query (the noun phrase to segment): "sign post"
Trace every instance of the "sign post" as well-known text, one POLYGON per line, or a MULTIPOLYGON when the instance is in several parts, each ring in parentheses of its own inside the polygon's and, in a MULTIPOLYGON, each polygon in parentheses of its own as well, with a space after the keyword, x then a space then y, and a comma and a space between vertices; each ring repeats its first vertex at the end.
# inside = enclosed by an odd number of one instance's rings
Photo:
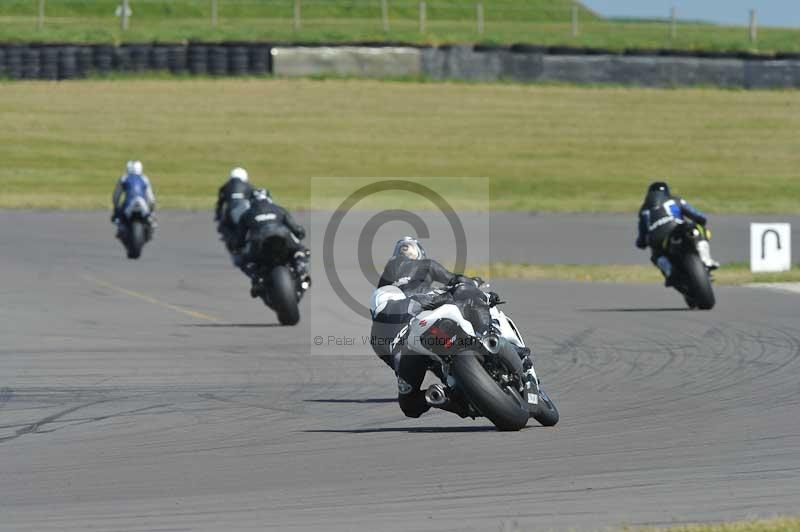
POLYGON ((789 271, 791 267, 791 228, 789 223, 751 223, 751 272, 774 272, 789 271))

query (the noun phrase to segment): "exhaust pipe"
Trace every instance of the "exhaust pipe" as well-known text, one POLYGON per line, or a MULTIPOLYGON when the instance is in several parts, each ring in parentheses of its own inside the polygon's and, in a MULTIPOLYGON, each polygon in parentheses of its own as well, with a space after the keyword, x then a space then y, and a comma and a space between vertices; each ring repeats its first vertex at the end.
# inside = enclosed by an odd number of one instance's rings
POLYGON ((491 334, 482 338, 481 342, 488 353, 499 357, 505 361, 508 368, 514 371, 520 376, 524 375, 525 369, 517 351, 506 339, 498 337, 496 334, 491 334))
POLYGON ((441 406, 445 404, 448 400, 444 388, 441 384, 432 384, 427 390, 425 394, 425 398, 427 403, 433 406, 441 406))
POLYGON ((481 341, 484 347, 490 354, 495 355, 500 352, 500 340, 497 335, 491 334, 484 337, 481 341))

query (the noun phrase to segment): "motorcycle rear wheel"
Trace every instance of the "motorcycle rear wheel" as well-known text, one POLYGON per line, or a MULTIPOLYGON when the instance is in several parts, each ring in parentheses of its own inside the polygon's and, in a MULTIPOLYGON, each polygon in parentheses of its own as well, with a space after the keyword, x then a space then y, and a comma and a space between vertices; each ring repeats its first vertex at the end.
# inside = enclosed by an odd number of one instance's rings
POLYGON ((284 266, 276 266, 270 273, 267 284, 267 289, 269 292, 269 299, 273 308, 276 312, 280 323, 284 325, 296 325, 300 320, 297 295, 295 288, 295 281, 289 269, 284 266))
POLYGON ((476 354, 469 352, 464 352, 454 357, 453 371, 459 384, 471 403, 501 431, 518 431, 525 427, 530 416, 527 404, 523 401, 518 392, 509 387, 503 388, 488 374, 481 364, 476 354))
POLYGON ((709 310, 713 308, 715 304, 715 297, 711 285, 710 279, 706 269, 698 256, 692 253, 686 255, 683 259, 683 266, 688 278, 689 299, 701 310, 709 310))

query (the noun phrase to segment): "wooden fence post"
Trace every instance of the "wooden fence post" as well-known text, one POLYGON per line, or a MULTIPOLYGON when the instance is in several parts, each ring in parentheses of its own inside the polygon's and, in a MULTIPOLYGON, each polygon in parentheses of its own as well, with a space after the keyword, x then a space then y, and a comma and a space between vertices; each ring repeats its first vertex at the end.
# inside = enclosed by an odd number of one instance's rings
POLYGON ((128 17, 129 7, 129 0, 122 0, 121 11, 120 15, 121 23, 121 30, 124 31, 128 29, 129 23, 128 17))
POLYGON ((573 4, 572 9, 572 36, 576 38, 579 34, 579 12, 577 4, 573 4))

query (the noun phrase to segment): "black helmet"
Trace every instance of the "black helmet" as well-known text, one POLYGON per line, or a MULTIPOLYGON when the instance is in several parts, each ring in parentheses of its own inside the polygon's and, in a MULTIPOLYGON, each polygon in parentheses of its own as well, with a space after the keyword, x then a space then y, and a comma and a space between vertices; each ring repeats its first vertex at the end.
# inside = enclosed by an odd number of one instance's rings
POLYGON ((267 201, 272 203, 272 196, 269 190, 265 189, 253 189, 250 195, 250 201, 267 201))
POLYGON ((667 182, 652 182, 648 188, 648 189, 645 201, 646 206, 650 207, 654 207, 666 201, 671 196, 669 187, 667 182))

